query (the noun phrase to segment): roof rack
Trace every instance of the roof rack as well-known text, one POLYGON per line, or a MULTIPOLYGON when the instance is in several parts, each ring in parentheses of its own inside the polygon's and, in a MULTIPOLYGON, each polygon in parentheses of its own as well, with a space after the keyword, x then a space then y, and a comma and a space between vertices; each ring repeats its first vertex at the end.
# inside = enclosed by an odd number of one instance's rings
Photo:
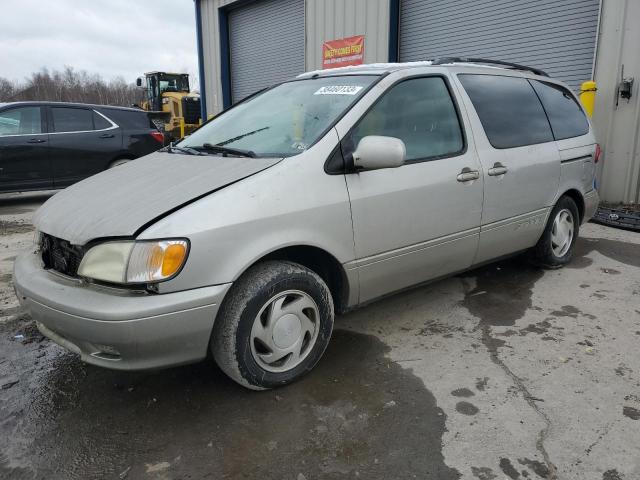
POLYGON ((473 63, 504 66, 512 69, 529 71, 537 75, 549 77, 549 75, 544 71, 539 69, 518 64, 504 61, 479 58, 465 57, 444 57, 440 58, 437 58, 432 61, 432 65, 440 65, 452 63, 473 63))

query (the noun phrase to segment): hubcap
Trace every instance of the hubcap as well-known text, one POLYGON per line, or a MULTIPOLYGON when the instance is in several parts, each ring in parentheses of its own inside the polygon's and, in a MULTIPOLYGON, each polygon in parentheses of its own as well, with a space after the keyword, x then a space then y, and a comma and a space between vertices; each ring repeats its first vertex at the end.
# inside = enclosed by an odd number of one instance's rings
POLYGON ((554 220, 551 233, 551 245, 554 255, 559 258, 564 256, 569 250, 573 241, 574 231, 574 221, 572 213, 568 209, 563 209, 558 212, 554 220))
POLYGON ((319 310, 314 300, 304 292, 296 290, 290 290, 277 294, 266 302, 254 320, 251 333, 250 344, 253 357, 260 367, 268 371, 280 373, 293 369, 298 365, 308 356, 316 342, 319 330, 319 310))

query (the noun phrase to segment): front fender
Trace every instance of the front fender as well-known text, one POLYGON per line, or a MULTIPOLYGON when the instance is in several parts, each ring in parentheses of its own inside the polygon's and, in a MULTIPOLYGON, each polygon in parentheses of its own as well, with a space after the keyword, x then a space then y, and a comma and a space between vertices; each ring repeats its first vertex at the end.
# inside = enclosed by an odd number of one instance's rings
POLYGON ((345 181, 343 175, 327 175, 323 168, 324 162, 337 143, 337 135, 333 131, 312 148, 303 154, 285 159, 277 165, 220 190, 173 213, 148 228, 138 238, 188 237, 191 243, 190 254, 184 269, 174 280, 160 284, 161 291, 172 291, 233 282, 251 265, 269 253, 290 246, 306 245, 321 249, 332 255, 342 264, 352 261, 355 257, 350 207, 345 181))

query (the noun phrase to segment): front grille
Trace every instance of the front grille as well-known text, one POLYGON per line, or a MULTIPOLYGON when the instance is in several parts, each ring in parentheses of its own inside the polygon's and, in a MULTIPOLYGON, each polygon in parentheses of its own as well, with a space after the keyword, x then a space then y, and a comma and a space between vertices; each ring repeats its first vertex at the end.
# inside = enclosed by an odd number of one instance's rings
POLYGON ((41 246, 42 258, 46 269, 50 269, 71 277, 76 277, 85 250, 81 247, 72 245, 68 241, 43 233, 41 241, 41 246))
POLYGON ((200 117, 200 99, 197 97, 188 97, 186 96, 182 98, 182 106, 183 110, 184 120, 186 124, 198 124, 200 117))

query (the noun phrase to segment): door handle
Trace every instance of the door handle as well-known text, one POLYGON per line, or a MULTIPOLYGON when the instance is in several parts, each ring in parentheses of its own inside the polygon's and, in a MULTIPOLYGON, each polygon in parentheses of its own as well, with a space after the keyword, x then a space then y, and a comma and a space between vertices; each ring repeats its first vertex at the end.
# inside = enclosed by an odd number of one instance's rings
POLYGON ((476 180, 480 177, 480 175, 479 171, 475 170, 471 170, 470 168, 466 167, 465 166, 457 177, 457 181, 460 182, 465 182, 469 181, 476 180))
POLYGON ((46 142, 46 140, 37 138, 33 138, 29 140, 28 141, 27 143, 33 144, 37 144, 46 142))
POLYGON ((98 138, 105 139, 110 138, 114 138, 114 134, 105 134, 107 133, 100 135, 100 137, 98 138))
POLYGON ((487 173, 490 176, 498 176, 506 174, 508 171, 507 167, 506 167, 499 162, 496 162, 493 167, 488 170, 487 173))

